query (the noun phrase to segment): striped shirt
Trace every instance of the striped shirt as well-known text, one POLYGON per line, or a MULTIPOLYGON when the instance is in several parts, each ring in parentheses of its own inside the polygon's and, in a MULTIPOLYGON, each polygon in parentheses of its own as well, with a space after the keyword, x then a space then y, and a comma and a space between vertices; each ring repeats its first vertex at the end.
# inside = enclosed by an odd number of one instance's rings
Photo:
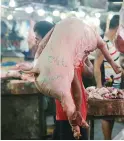
MULTIPOLYGON (((116 74, 111 66, 104 57, 104 61, 105 75, 105 80, 107 81, 112 77, 109 77, 113 75, 114 77, 114 84, 112 85, 119 85, 121 82, 121 73, 117 74, 116 74)), ((115 62, 116 63, 119 65, 120 65, 119 60, 120 53, 117 51, 114 45, 114 43, 112 43, 109 39, 108 41, 107 37, 104 37, 104 41, 106 42, 108 50, 112 58, 115 62)))

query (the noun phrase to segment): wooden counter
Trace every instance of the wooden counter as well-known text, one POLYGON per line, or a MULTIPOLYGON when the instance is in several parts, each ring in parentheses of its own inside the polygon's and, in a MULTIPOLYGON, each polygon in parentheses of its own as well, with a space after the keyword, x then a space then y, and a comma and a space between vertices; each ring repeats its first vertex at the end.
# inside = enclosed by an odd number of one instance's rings
POLYGON ((123 118, 124 120, 124 99, 115 99, 103 100, 93 99, 89 99, 88 102, 88 114, 87 118, 90 126, 90 135, 89 139, 93 140, 94 138, 94 120, 99 119, 113 119, 113 120, 117 118, 123 118))
MULTIPOLYGON (((116 115, 124 115, 124 99, 109 99, 103 100, 93 99, 89 99, 88 102, 88 115, 91 116, 103 116, 107 115, 105 116, 116 115)), ((39 92, 35 86, 33 82, 31 82, 20 80, 12 80, 8 81, 4 82, 6 83, 2 82, 4 83, 4 87, 7 87, 3 89, 2 90, 2 94, 6 94, 7 93, 6 91, 8 91, 12 94, 17 95, 31 94, 35 94, 39 93, 39 92), (7 90, 5 91, 3 90, 7 90)))
POLYGON ((88 99, 88 115, 91 116, 110 116, 114 115, 114 116, 118 115, 116 116, 120 115, 124 115, 124 99, 107 99, 109 100, 105 99, 107 100, 90 99, 89 101, 88 99))
MULTIPOLYGON (((33 82, 28 82, 21 80, 8 80, 4 79, 3 81, 2 79, 2 101, 4 100, 4 102, 2 102, 2 109, 3 109, 3 105, 5 105, 5 96, 6 98, 7 94, 12 101, 12 96, 21 97, 23 97, 23 101, 25 99, 27 99, 27 103, 28 102, 30 101, 32 96, 33 96, 32 100, 34 104, 33 98, 34 99, 38 99, 34 101, 39 105, 35 106, 37 107, 34 112, 34 115, 37 115, 36 109, 38 109, 40 112, 39 117, 40 117, 39 121, 40 127, 40 132, 38 133, 42 132, 42 134, 35 139, 43 139, 43 137, 45 134, 44 116, 43 107, 44 107, 43 100, 43 95, 39 93, 39 92, 36 88, 33 82), (29 98, 29 101, 28 100, 29 98)), ((97 119, 105 119, 107 118, 114 119, 117 117, 124 117, 124 99, 119 99, 103 100, 92 99, 88 100, 88 118, 90 126, 90 139, 94 139, 94 120, 97 119)), ((3 118, 5 111, 2 110, 2 119, 4 120, 3 118)), ((6 123, 2 121, 1 123, 6 123)), ((27 139, 31 139, 33 138, 29 138, 27 139)), ((15 107, 17 105, 16 103, 15 107)), ((31 102, 30 105, 32 104, 31 102)), ((33 112, 32 115, 33 117, 33 112)), ((26 108, 28 108, 27 106, 26 108)), ((20 139, 22 139, 21 137, 20 139)), ((8 107, 9 109, 9 106, 8 107)), ((4 125, 3 126, 4 128, 4 125)))
MULTIPOLYGON (((13 140, 24 139, 33 140, 39 140, 46 139, 47 132, 46 123, 46 112, 49 113, 46 110, 46 106, 45 97, 41 94, 37 90, 34 84, 29 82, 27 82, 20 80, 16 80, 2 79, 1 82, 2 84, 1 89, 2 87, 1 94, 2 94, 1 99, 1 138, 7 140, 13 140)), ((49 102, 53 101, 51 100, 51 98, 49 102)), ((52 113, 55 115, 55 112, 52 113)), ((52 110, 52 105, 51 108, 52 110)))

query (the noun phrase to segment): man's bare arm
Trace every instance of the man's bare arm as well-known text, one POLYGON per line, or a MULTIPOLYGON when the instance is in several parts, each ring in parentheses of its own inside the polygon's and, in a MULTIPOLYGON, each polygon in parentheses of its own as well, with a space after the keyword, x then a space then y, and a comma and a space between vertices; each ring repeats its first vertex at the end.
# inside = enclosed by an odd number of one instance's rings
MULTIPOLYGON (((72 91, 76 107, 79 112, 81 107, 82 101, 82 91, 80 82, 78 78, 77 72, 75 69, 74 74, 74 78, 72 84, 72 91)), ((85 76, 90 77, 94 76, 93 75, 93 66, 89 59, 87 58, 84 64, 83 69, 83 74, 85 74, 85 76)))
POLYGON ((101 74, 101 69, 100 68, 103 61, 104 57, 99 49, 96 51, 96 56, 94 64, 94 74, 97 86, 98 87, 102 87, 101 74))
POLYGON ((93 66, 90 60, 87 58, 84 63, 83 71, 83 75, 90 78, 93 77, 94 73, 93 75, 93 66))
POLYGON ((121 69, 119 65, 117 65, 111 57, 111 56, 108 51, 106 47, 106 44, 105 43, 99 35, 98 37, 98 41, 97 48, 99 48, 102 53, 103 54, 105 58, 112 67, 116 74, 117 74, 121 73, 121 69))
POLYGON ((71 84, 72 88, 72 92, 74 99, 75 104, 76 106, 76 110, 79 111, 80 111, 82 102, 82 93, 80 81, 79 82, 78 76, 76 70, 74 72, 74 78, 72 82, 72 86, 71 84))

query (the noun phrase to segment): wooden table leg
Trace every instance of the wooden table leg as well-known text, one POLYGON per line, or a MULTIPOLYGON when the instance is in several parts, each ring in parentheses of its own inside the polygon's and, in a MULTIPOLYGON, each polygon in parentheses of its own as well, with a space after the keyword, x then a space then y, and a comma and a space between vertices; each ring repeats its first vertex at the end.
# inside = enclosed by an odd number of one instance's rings
POLYGON ((47 130, 46 119, 44 108, 44 103, 43 105, 44 101, 43 103, 43 97, 41 93, 38 98, 39 104, 39 117, 40 131, 40 139, 44 139, 46 135, 47 130))
POLYGON ((90 140, 94 140, 94 120, 90 120, 90 140))

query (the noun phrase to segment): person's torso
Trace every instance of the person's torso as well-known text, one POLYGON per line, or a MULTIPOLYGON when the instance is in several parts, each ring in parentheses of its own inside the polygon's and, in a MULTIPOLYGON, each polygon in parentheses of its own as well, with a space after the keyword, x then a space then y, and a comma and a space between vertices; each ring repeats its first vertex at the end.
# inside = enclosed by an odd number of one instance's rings
MULTIPOLYGON (((105 75, 105 80, 108 81, 111 77, 112 75, 114 78, 114 85, 120 85, 121 81, 121 73, 117 74, 116 74, 111 66, 107 61, 108 60, 104 59, 104 63, 105 75)), ((120 54, 116 49, 113 43, 107 39, 107 37, 104 38, 104 39, 107 45, 107 47, 112 59, 113 59, 115 63, 119 65, 119 58, 120 54)))

